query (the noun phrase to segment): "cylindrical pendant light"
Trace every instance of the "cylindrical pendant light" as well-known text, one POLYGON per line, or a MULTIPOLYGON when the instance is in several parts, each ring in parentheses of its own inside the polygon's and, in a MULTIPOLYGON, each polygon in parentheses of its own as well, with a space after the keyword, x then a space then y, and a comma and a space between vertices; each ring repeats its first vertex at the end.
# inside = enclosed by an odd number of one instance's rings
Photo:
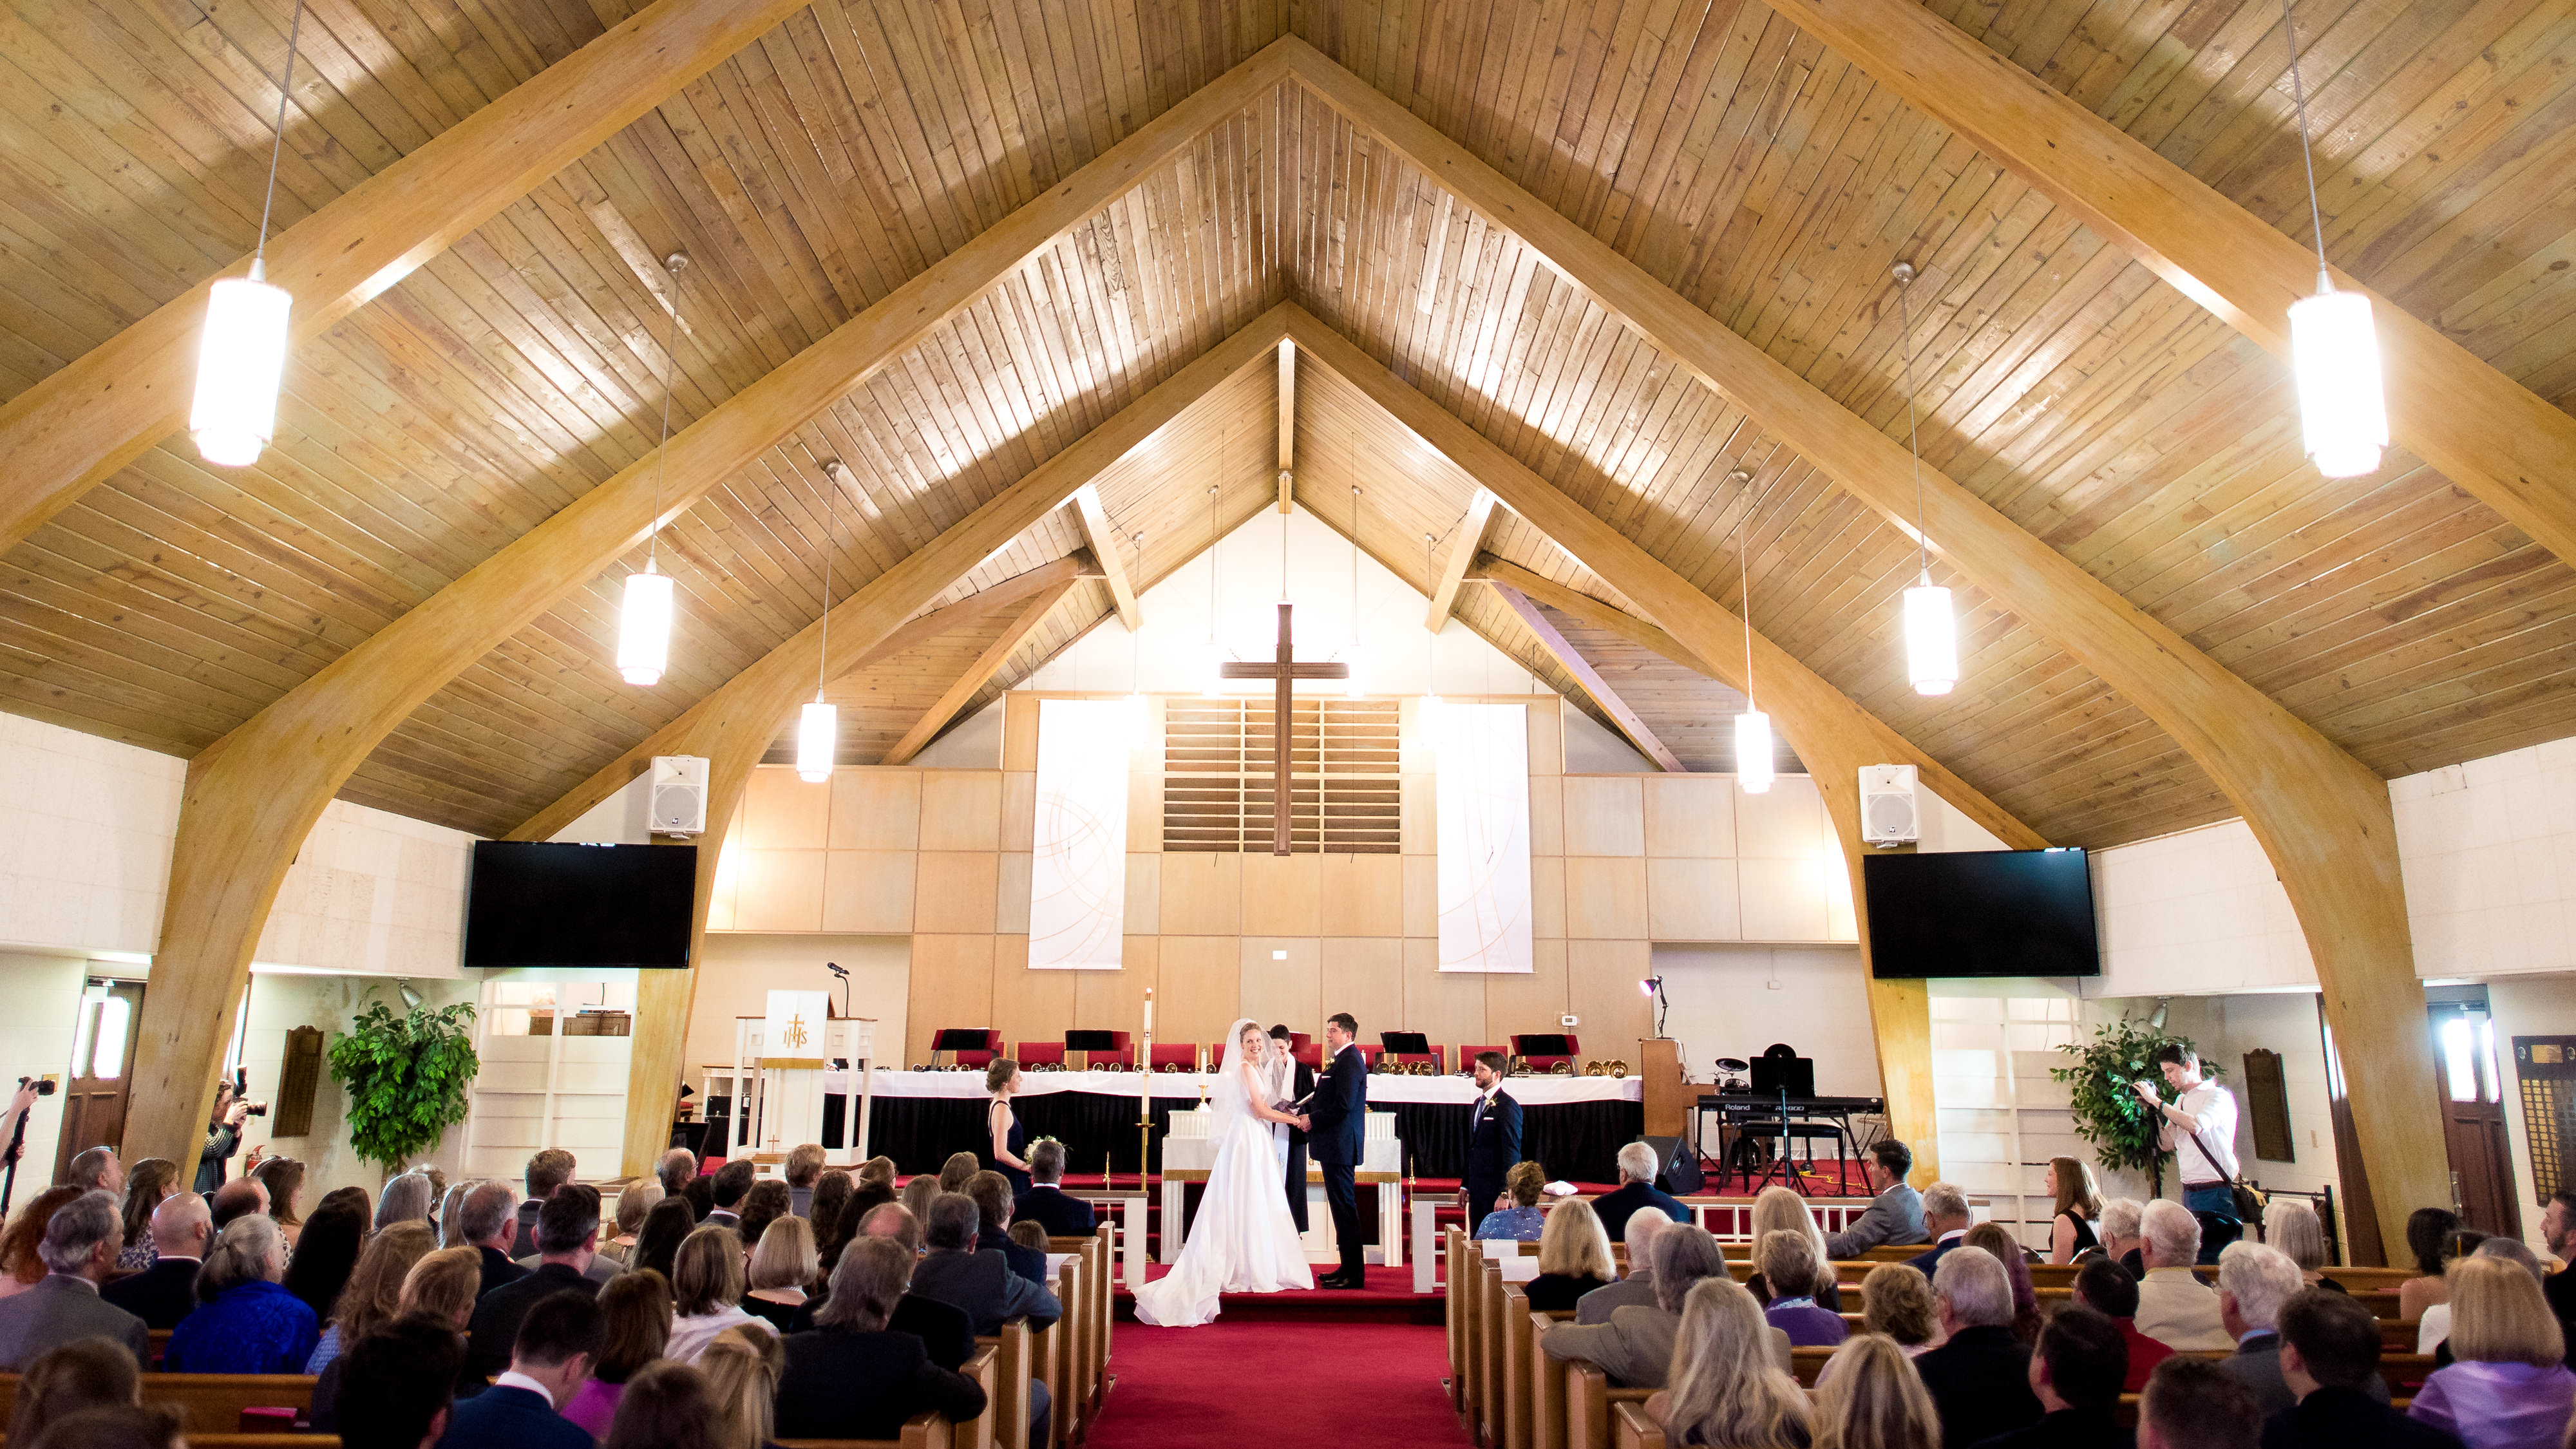
POLYGON ((656 685, 667 666, 669 641, 675 610, 673 579, 658 572, 658 534, 661 517, 662 484, 668 456, 671 400, 680 318, 680 278, 689 262, 686 254, 675 252, 665 259, 674 284, 671 301, 672 323, 665 355, 661 440, 655 456, 655 504, 646 566, 626 577, 620 619, 617 663, 627 684, 646 687, 656 685))
POLYGON ((1954 688, 1959 676, 1955 620, 1949 589, 1932 583, 1928 569, 1928 540, 1923 521, 1923 496, 1914 384, 1911 367, 1910 285, 1916 274, 1910 263, 1898 262, 1891 271, 1899 286, 1901 325, 1900 351, 1903 358, 1910 441, 1917 498, 1918 583, 1904 591, 1903 614, 1909 680, 1917 693, 1927 696, 1944 696, 1954 688))
POLYGON ((257 242, 247 278, 225 278, 212 284, 200 347, 199 369, 189 417, 190 431, 205 462, 236 468, 254 463, 274 435, 276 411, 289 339, 290 294, 265 281, 264 247, 271 216, 303 6, 299 0, 291 23, 272 144, 272 159, 257 242))
POLYGON ((2304 451, 2327 478, 2357 477, 2376 472, 2390 439, 2379 351, 2368 295, 2336 290, 2328 270, 2290 0, 2283 0, 2285 34, 2318 262, 2318 292, 2289 306, 2293 371, 2300 408, 2304 451))
POLYGON ((797 771, 801 780, 811 785, 829 781, 837 762, 837 707, 825 699, 829 666, 828 639, 832 583, 832 553, 837 515, 837 498, 840 485, 836 468, 826 465, 826 530, 822 548, 822 608, 818 631, 818 685, 815 699, 802 706, 797 739, 797 771))
POLYGON ((1749 708, 1734 717, 1734 737, 1738 782, 1743 791, 1750 794, 1766 793, 1774 779, 1773 742, 1768 713, 1749 708))

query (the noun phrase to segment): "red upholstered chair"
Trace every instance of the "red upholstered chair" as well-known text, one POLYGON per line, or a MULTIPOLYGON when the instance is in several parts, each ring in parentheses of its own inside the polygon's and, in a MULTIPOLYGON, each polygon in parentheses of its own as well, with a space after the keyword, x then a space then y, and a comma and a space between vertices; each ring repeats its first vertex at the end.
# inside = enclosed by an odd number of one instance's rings
POLYGON ((1042 1064, 1062 1067, 1066 1061, 1066 1050, 1060 1041, 1023 1041, 1016 1043, 1014 1059, 1024 1068, 1042 1064))
POLYGON ((1580 1053, 1579 1038, 1568 1033, 1564 1038, 1570 1054, 1564 1055, 1530 1056, 1521 1051, 1521 1044, 1525 1038, 1517 1035, 1512 1038, 1514 1055, 1524 1055, 1528 1070, 1534 1073, 1548 1073, 1559 1063, 1567 1063, 1579 1070, 1581 1064, 1578 1058, 1580 1053))
POLYGON ((958 1065, 980 1069, 988 1067, 1003 1048, 1003 1035, 998 1029, 989 1029, 986 1034, 986 1048, 979 1050, 961 1050, 952 1054, 958 1065))
POLYGON ((1493 1052, 1509 1056, 1503 1047, 1490 1045, 1462 1045, 1457 1048, 1457 1065, 1463 1071, 1471 1068, 1476 1056, 1486 1052, 1493 1052))
POLYGON ((1111 1032, 1112 1048, 1106 1051, 1088 1052, 1084 1054, 1086 1067, 1090 1069, 1102 1069, 1114 1061, 1131 1067, 1134 1062, 1134 1051, 1129 1033, 1124 1031, 1111 1032))
POLYGON ((1184 1071, 1196 1071, 1199 1059, 1197 1044, 1157 1042, 1152 1045, 1149 1065, 1152 1070, 1160 1071, 1168 1067, 1184 1071))
POLYGON ((1293 1059, 1311 1068, 1320 1071, 1323 1065, 1323 1052, 1321 1044, 1301 1038, 1292 1038, 1293 1059))

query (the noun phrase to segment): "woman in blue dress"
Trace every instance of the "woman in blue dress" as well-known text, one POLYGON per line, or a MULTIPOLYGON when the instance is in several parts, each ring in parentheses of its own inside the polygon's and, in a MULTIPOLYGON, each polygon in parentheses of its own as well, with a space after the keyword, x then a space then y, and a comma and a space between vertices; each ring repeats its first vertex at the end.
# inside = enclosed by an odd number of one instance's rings
POLYGON ((179 1323, 163 1353, 163 1372, 254 1374, 299 1374, 317 1346, 319 1325, 313 1309, 281 1286, 286 1254, 284 1238, 274 1220, 261 1213, 236 1219, 225 1227, 197 1273, 195 1288, 200 1305, 179 1323))
POLYGON ((1546 1214, 1537 1205, 1545 1183, 1544 1168, 1537 1162, 1521 1161, 1507 1170, 1502 1205, 1489 1212, 1478 1225, 1474 1237, 1479 1240, 1511 1240, 1533 1242, 1540 1240, 1546 1214))

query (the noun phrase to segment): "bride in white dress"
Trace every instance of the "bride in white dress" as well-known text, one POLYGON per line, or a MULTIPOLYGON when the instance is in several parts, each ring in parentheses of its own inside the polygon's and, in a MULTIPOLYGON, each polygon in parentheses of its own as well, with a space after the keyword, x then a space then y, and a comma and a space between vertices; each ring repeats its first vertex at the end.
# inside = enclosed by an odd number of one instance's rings
POLYGON ((1216 1319, 1222 1292, 1264 1293, 1313 1287, 1313 1277, 1289 1212, 1270 1125, 1291 1120, 1271 1108, 1262 1064, 1269 1038, 1249 1019, 1235 1022, 1212 1093, 1210 1134, 1216 1149, 1198 1212, 1190 1224, 1180 1258, 1168 1273, 1135 1291, 1135 1310, 1140 1322, 1160 1326, 1196 1326, 1216 1319))

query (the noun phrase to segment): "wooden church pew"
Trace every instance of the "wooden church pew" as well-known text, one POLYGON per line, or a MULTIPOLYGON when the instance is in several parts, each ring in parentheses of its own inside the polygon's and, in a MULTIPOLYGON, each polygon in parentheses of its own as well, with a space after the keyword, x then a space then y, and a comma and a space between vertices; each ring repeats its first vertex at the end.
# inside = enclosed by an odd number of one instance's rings
POLYGON ((986 1389, 987 1406, 975 1433, 958 1437, 959 1449, 1029 1449, 1028 1385, 1032 1375, 1034 1347, 1025 1316, 1006 1320, 999 1335, 977 1337, 977 1353, 962 1372, 976 1378, 975 1367, 980 1360, 984 1368, 979 1380, 986 1389))
MULTIPOLYGON (((309 1413, 315 1377, 307 1375, 145 1374, 140 1384, 145 1402, 176 1404, 185 1414, 183 1431, 193 1443, 201 1435, 229 1435, 242 1433, 242 1412, 248 1408, 293 1409, 299 1417, 309 1413)), ((12 1413, 20 1376, 0 1373, 0 1423, 12 1413)))
POLYGON ((1538 1347, 1537 1324, 1573 1321, 1575 1315, 1569 1311, 1531 1310, 1522 1285, 1512 1284, 1504 1289, 1502 1380, 1503 1449, 1534 1449, 1535 1387, 1546 1366, 1538 1347))
POLYGON ((1644 1414, 1642 1402, 1632 1403, 1623 1402, 1615 1406, 1614 1433, 1606 1449, 1666 1449, 1666 1438, 1661 1427, 1644 1414))

